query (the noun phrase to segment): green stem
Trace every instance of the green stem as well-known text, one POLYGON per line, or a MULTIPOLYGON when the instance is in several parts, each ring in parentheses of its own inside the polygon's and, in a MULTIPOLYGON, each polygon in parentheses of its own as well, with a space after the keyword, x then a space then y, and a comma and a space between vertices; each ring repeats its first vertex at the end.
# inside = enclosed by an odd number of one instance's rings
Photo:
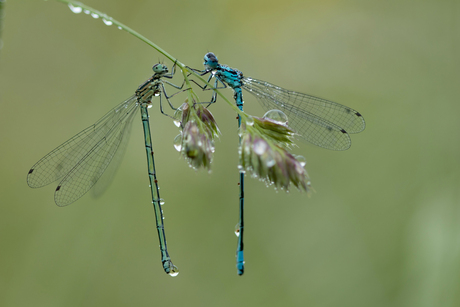
MULTIPOLYGON (((187 86, 191 89, 189 92, 189 104, 193 104, 193 100, 199 102, 198 96, 194 93, 187 75, 189 73, 211 88, 214 87, 209 83, 201 76, 195 72, 187 68, 183 63, 179 62, 176 58, 171 55, 154 43, 139 33, 108 15, 84 4, 78 1, 60 0, 55 1, 61 2, 74 7, 79 7, 83 10, 97 15, 104 20, 112 22, 112 24, 125 31, 152 47, 167 58, 178 66, 181 70, 185 81, 187 86)), ((214 89, 217 94, 236 112, 240 115, 243 120, 245 120, 250 116, 239 109, 234 103, 229 101, 218 89, 214 89)))

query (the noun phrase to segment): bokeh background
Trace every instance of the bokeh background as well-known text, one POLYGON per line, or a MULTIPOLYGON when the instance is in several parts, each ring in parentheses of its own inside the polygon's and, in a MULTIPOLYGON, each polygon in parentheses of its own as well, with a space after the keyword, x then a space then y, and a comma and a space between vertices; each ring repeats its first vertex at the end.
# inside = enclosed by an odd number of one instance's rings
MULTIPOLYGON (((337 101, 362 112, 368 125, 363 133, 352 136, 353 146, 347 152, 333 152, 300 142, 294 153, 304 155, 315 192, 310 197, 293 189, 292 193, 277 192, 254 179, 246 179, 246 274, 242 277, 236 276, 235 261, 236 238, 233 232, 238 216, 237 137, 235 115, 222 100, 211 108, 223 134, 217 144, 212 173, 191 170, 171 145, 179 130, 155 108, 151 109, 152 132, 165 215, 166 232, 171 258, 181 271, 174 279, 162 271, 153 214, 150 203, 141 122, 135 119, 128 150, 112 184, 102 197, 95 199, 88 194, 71 206, 59 208, 53 202, 54 184, 38 190, 27 187, 26 176, 30 167, 49 151, 92 123, 133 92, 151 73, 151 65, 165 58, 133 36, 83 14, 75 15, 59 1, 13 1, 6 2, 0 56, 0 306, 445 306, 460 306, 460 206, 459 199, 460 115, 460 3, 456 1, 361 1, 252 1, 116 1, 88 0, 84 2, 140 32, 189 66, 201 68, 204 53, 214 51, 221 62, 240 69, 246 74, 287 88, 337 101)), ((249 113, 260 117, 264 110, 247 94, 245 108, 249 113)))

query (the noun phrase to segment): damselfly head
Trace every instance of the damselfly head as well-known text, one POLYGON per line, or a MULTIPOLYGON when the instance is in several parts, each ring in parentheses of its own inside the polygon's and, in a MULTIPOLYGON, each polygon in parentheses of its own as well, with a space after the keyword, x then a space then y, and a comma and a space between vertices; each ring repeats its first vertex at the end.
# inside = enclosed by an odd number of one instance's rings
POLYGON ((157 64, 155 64, 152 68, 153 72, 157 74, 167 73, 168 71, 168 69, 166 65, 159 63, 157 64))
POLYGON ((208 52, 204 57, 204 63, 203 63, 206 69, 216 69, 218 65, 218 60, 216 56, 211 52, 208 52))

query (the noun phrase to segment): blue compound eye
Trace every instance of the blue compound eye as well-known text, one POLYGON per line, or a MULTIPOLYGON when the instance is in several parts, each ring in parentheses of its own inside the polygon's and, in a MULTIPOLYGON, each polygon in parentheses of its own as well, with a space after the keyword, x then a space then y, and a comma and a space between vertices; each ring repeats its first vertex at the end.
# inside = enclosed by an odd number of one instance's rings
POLYGON ((218 60, 216 56, 211 52, 208 52, 204 57, 204 64, 207 68, 211 68, 212 69, 216 68, 218 64, 218 60))

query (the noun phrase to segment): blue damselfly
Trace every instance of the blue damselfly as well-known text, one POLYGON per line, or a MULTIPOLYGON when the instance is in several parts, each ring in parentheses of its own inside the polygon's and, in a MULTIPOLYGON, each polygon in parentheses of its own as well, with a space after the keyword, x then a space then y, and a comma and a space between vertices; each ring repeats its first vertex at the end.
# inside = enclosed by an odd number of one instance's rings
MULTIPOLYGON (((243 98, 242 89, 246 90, 254 96, 266 111, 274 109, 280 110, 286 114, 289 120, 289 124, 303 140, 324 148, 334 150, 347 150, 351 145, 351 140, 349 134, 358 133, 364 130, 365 124, 363 116, 358 112, 350 108, 334 102, 306 94, 290 91, 265 81, 258 80, 250 77, 244 77, 242 72, 226 65, 219 64, 217 57, 209 51, 204 57, 205 71, 199 71, 203 76, 209 73, 208 84, 215 77, 214 89, 219 88, 219 81, 225 87, 233 88, 235 101, 238 109, 243 110, 243 98)), ((240 276, 244 273, 244 247, 243 243, 244 223, 244 172, 240 169, 239 221, 237 225, 238 241, 236 259, 237 257, 237 271, 240 276)), ((217 95, 214 91, 211 103, 216 101, 217 95)), ((238 126, 241 127, 241 117, 238 115, 238 126)))

